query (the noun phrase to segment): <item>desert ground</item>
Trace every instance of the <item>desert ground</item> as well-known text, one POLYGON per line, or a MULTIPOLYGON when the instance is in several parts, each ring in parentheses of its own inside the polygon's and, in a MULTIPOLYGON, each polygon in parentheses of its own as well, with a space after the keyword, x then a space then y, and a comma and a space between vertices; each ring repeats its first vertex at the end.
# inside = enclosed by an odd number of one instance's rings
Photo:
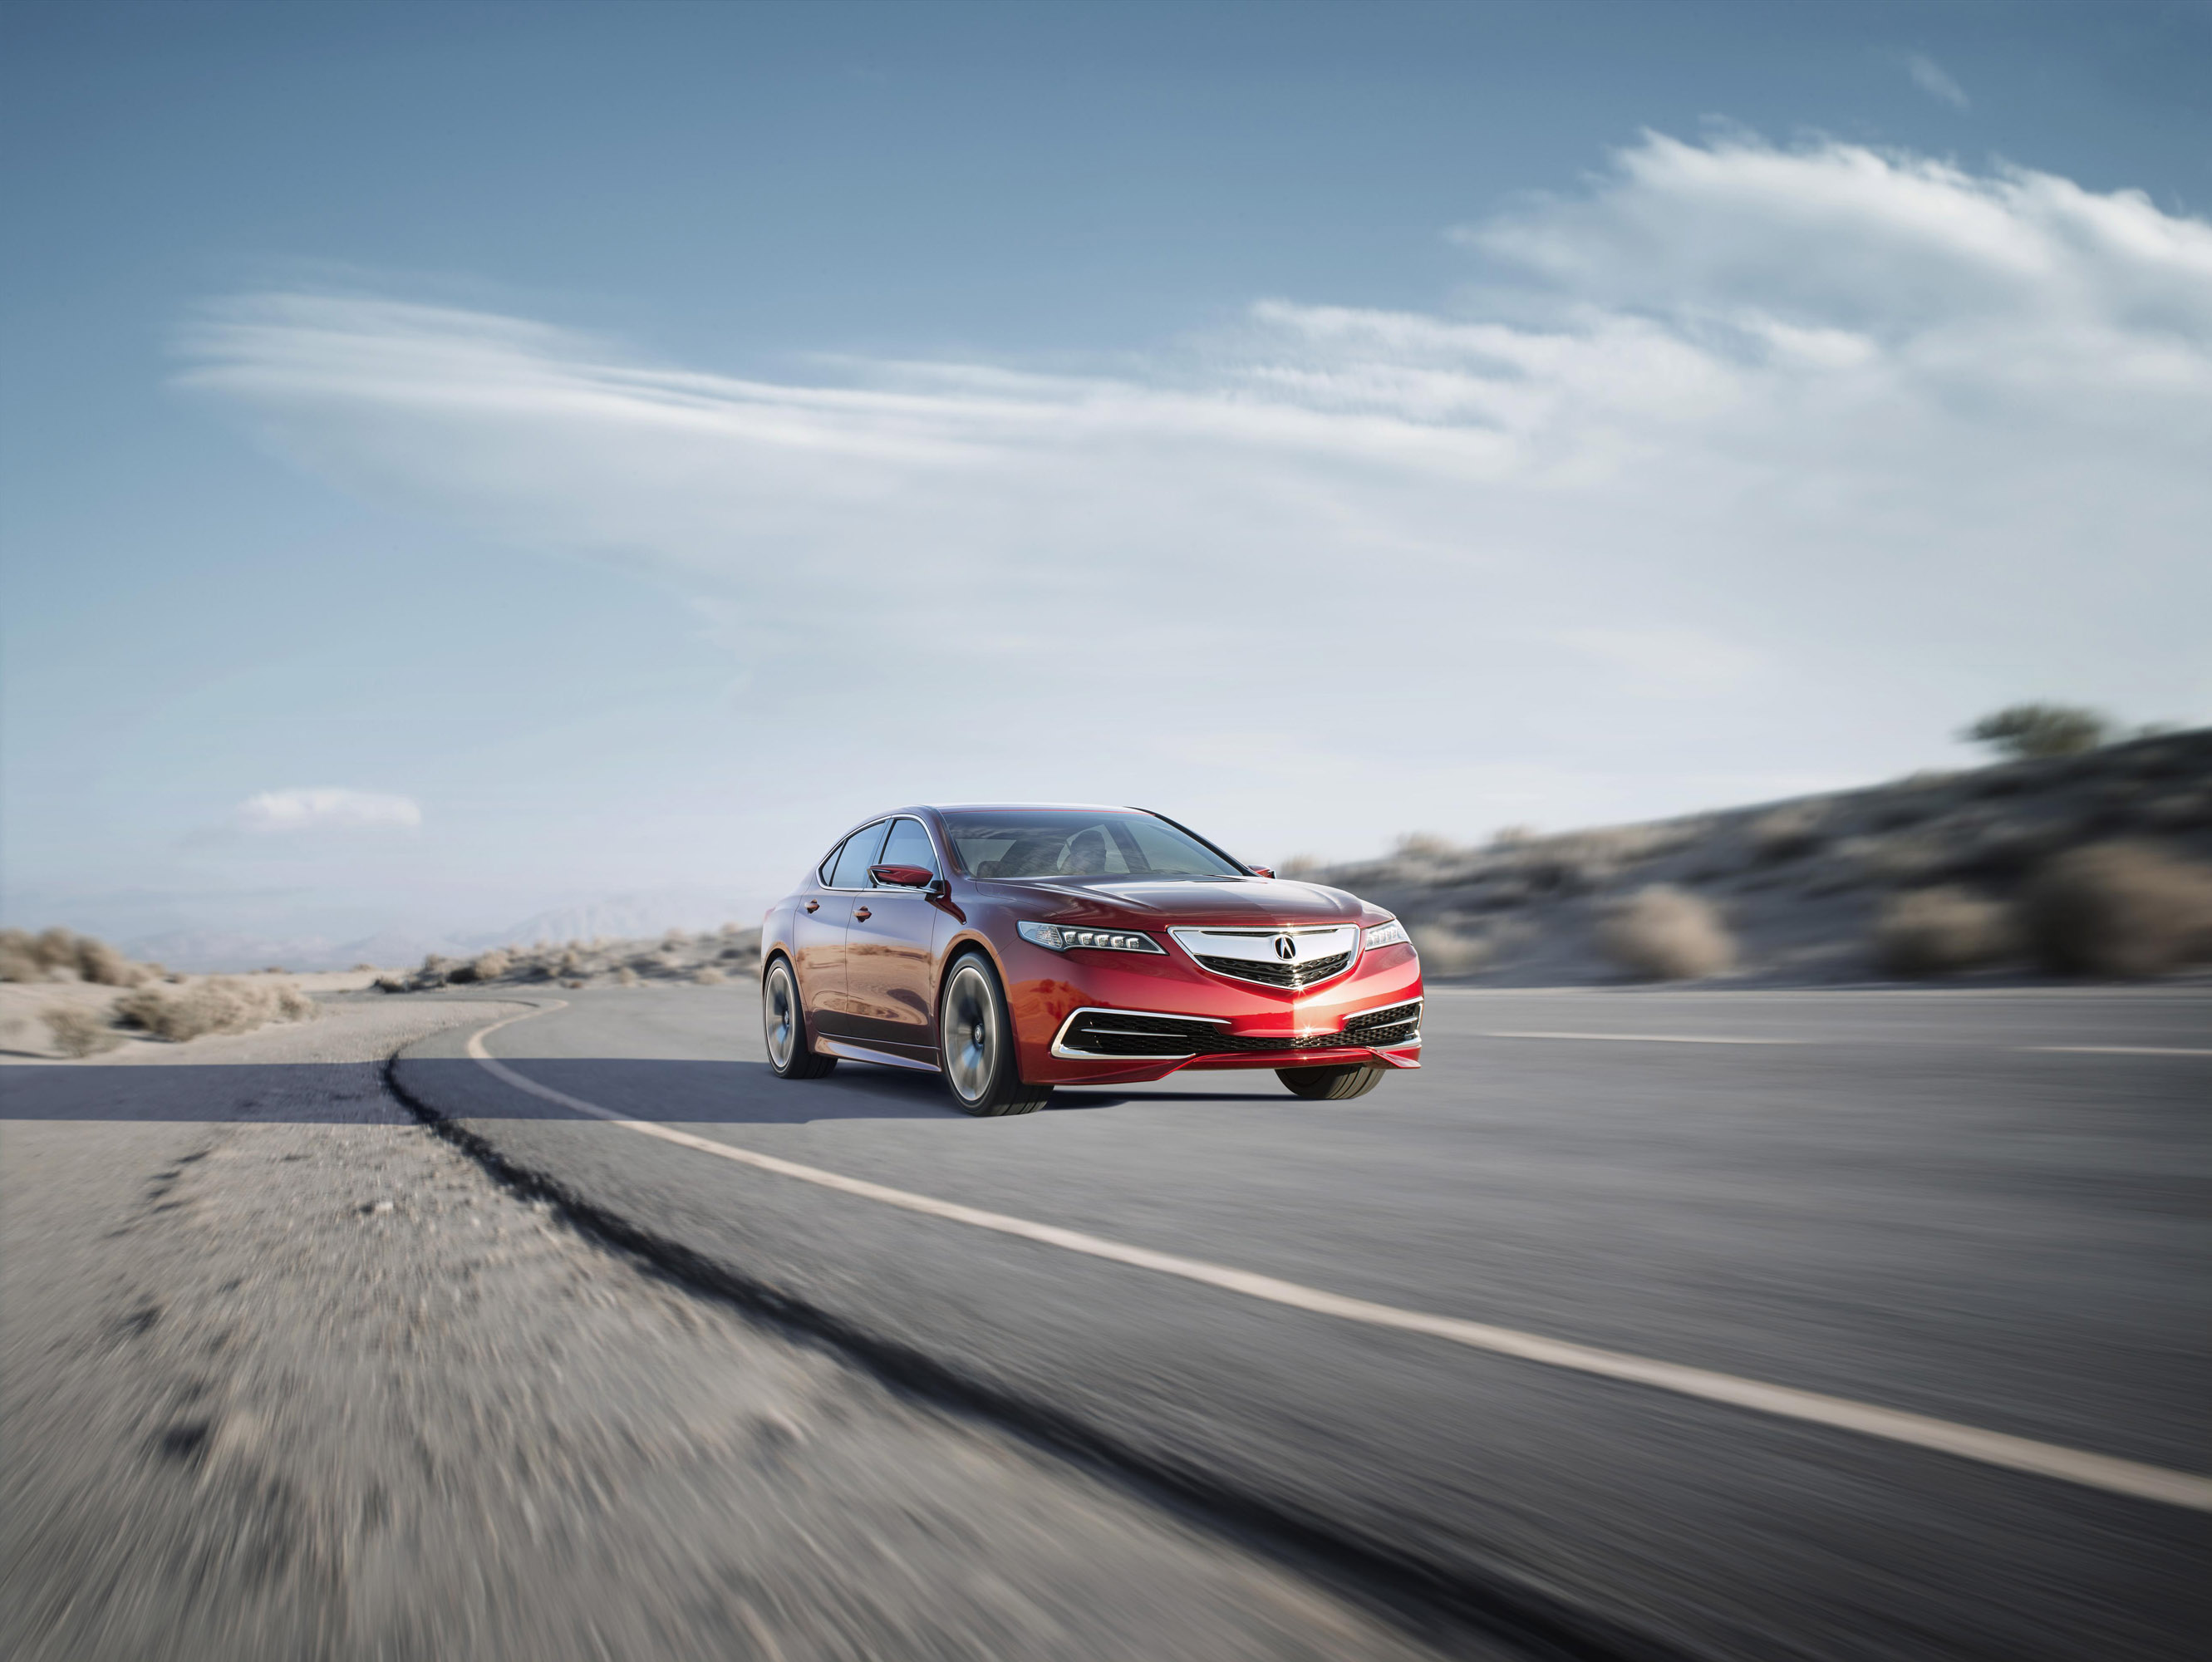
POLYGON ((60 931, 0 941, 0 1646, 23 1658, 948 1657, 2188 1658, 2200 1652, 2212 1328, 2212 910, 2206 903, 2208 736, 2185 734, 2096 753, 1653 825, 1459 846, 1412 838, 1389 859, 1315 873, 1413 921, 1430 971, 1423 1066, 1356 1102, 1297 1102, 1265 1075, 1188 1075, 1133 1089, 1066 1090, 1026 1119, 969 1120, 930 1076, 851 1066, 810 1084, 775 1080, 762 1055, 751 931, 544 944, 330 975, 180 976, 60 931))

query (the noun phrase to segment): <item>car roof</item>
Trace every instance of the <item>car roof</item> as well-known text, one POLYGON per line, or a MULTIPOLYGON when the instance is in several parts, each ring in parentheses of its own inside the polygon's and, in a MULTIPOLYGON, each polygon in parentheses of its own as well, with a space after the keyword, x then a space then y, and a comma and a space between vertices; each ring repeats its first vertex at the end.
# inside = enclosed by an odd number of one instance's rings
POLYGON ((940 815, 949 813, 989 813, 1028 812, 1127 814, 1160 818, 1152 811, 1120 805, 1074 804, 1029 801, 994 803, 914 804, 878 811, 852 823, 840 839, 869 826, 896 817, 927 813, 940 815))
POLYGON ((1155 817, 1150 811, 1123 805, 1110 805, 1030 801, 1012 802, 929 804, 925 806, 936 813, 995 813, 1024 812, 1135 813, 1155 817))

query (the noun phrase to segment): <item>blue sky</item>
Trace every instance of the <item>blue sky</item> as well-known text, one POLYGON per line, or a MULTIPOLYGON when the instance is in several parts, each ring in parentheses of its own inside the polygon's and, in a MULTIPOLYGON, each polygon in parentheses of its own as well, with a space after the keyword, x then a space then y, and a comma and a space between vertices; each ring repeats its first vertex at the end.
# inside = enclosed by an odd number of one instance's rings
POLYGON ((915 797, 1063 796, 1152 802, 1263 858, 1367 852, 1414 828, 1473 839, 1506 822, 1562 825, 1770 796, 1957 762, 1960 723, 2019 696, 2087 698, 2137 719, 2207 720, 2207 440, 2212 440, 2212 27, 2201 6, 1133 6, 45 7, 16 3, 0 24, 8 262, 0 384, 6 915, 140 937, 187 927, 341 940, 388 927, 469 931, 613 891, 682 886, 765 898, 854 815, 915 797))

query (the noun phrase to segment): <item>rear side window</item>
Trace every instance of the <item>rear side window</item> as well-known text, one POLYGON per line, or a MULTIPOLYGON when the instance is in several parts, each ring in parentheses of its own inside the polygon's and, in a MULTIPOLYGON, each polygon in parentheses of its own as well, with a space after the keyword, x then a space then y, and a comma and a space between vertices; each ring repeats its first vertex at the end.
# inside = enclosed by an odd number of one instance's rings
POLYGON ((937 874, 937 861, 933 849, 925 828, 915 819, 902 818, 893 821, 880 860, 872 863, 921 867, 937 874))
POLYGON ((887 826, 880 821, 857 832, 848 838, 837 856, 829 883, 832 888, 855 889, 872 886, 867 868, 881 862, 878 856, 887 826))

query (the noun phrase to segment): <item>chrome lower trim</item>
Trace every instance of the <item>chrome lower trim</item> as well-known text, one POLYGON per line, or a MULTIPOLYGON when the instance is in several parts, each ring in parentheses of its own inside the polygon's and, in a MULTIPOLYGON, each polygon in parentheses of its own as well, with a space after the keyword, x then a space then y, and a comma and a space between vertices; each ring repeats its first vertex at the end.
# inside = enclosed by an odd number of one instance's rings
MULTIPOLYGON (((1189 1060, 1198 1053, 1189 1052, 1178 1055, 1127 1057, 1068 1049, 1062 1044, 1069 1027, 1080 1016, 1092 1014, 1135 1016, 1169 1020, 1193 1020, 1223 1026, 1230 1025, 1227 1018, 1212 1018, 1185 1014, 1122 1009, 1108 1007, 1083 1007, 1069 1013, 1056 1032, 1048 1053, 1059 1059, 1116 1062, 1133 1064, 1158 1061, 1189 1060)), ((1162 1035, 1145 1034, 1132 1036, 1158 1037, 1162 1035)))
MULTIPOLYGON (((1200 1053, 1192 1052, 1139 1056, 1121 1056, 1068 1048, 1064 1042, 1071 1025, 1085 1014, 1125 1015, 1231 1026, 1230 1019, 1175 1013, 1121 1009, 1110 1007, 1082 1007, 1069 1013, 1056 1032, 1048 1053, 1057 1059, 1111 1062, 1134 1065, 1154 1062, 1179 1062, 1196 1059, 1200 1053)), ((1347 1024, 1360 1016, 1409 1004, 1420 1008, 1424 999, 1389 1001, 1364 1010, 1348 1011, 1340 1017, 1337 1028, 1280 1034, 1255 1033, 1238 1035, 1248 1039, 1280 1038, 1287 1042, 1322 1037, 1333 1032, 1346 1042, 1336 1048, 1378 1053, 1419 1048, 1423 1037, 1418 1025, 1411 1035, 1385 1045, 1364 1044, 1347 1030, 1347 1024)), ((1128 1030, 1127 1036, 1148 1038, 1164 1037, 1128 1030)), ((1265 1055, 1265 1051, 1224 1054, 1265 1055)))
POLYGON ((841 1058, 921 1071, 939 1073, 943 1071, 938 1064, 915 1057, 897 1055, 845 1040, 817 1037, 812 1042, 817 1051, 841 1058))

